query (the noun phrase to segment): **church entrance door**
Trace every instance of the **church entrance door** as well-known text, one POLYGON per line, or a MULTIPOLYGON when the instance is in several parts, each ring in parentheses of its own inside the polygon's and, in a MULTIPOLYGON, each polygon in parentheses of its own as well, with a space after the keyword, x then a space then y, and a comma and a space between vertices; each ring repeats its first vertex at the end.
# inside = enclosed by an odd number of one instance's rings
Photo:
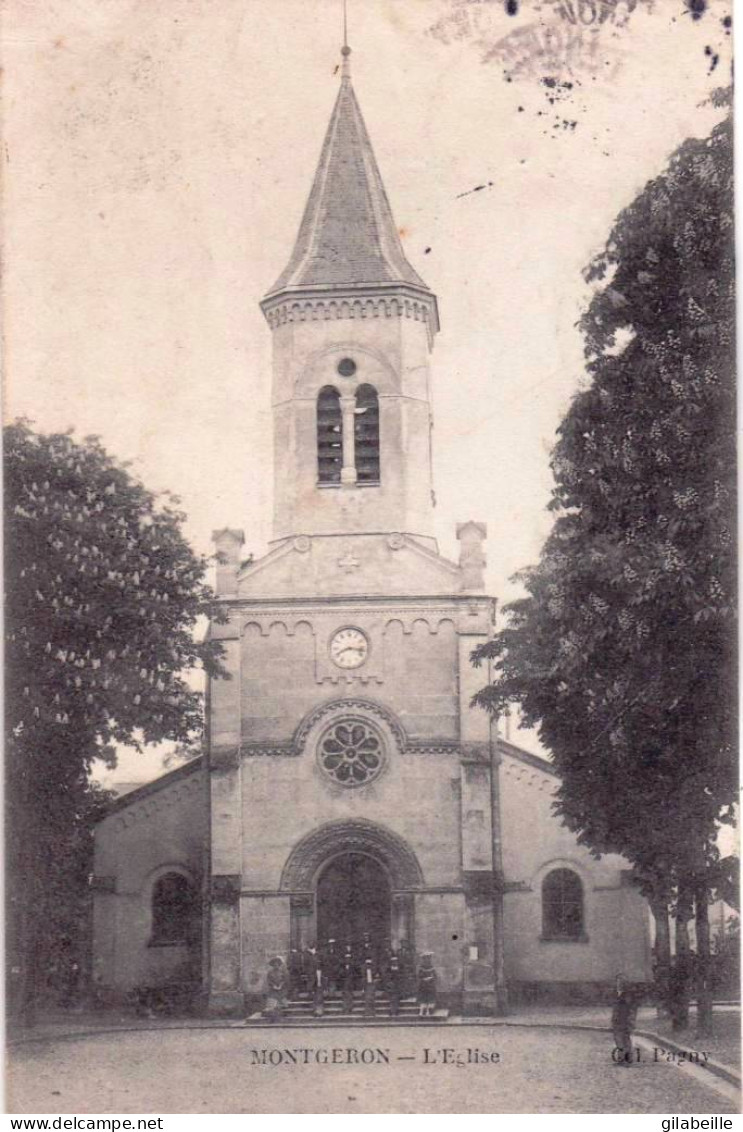
POLYGON ((348 853, 336 858, 323 870, 317 885, 317 940, 321 944, 332 938, 342 947, 349 943, 355 948, 360 947, 367 933, 375 953, 379 953, 390 942, 391 920, 391 894, 389 882, 384 868, 373 858, 361 853, 348 853))

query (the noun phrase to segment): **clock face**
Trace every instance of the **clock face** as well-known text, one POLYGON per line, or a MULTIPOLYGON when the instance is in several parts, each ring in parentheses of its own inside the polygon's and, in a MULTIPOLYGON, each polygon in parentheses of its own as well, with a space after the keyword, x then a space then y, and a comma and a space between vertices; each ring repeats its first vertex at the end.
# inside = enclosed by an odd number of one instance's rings
POLYGON ((369 643, 363 632, 354 628, 344 628, 335 633, 330 642, 330 657, 338 667, 345 669, 356 668, 363 664, 367 657, 369 649, 369 643))

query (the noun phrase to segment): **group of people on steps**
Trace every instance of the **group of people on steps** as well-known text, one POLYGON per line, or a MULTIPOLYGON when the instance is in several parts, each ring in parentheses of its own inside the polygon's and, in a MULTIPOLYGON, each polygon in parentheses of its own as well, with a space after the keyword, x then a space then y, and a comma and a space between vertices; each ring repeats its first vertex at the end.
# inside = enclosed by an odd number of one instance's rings
POLYGON ((402 998, 415 994, 420 1016, 432 1016, 435 1010, 437 977, 431 953, 422 953, 417 966, 412 950, 405 940, 396 948, 389 944, 381 948, 375 947, 370 934, 366 933, 356 944, 348 943, 342 948, 333 938, 320 945, 312 943, 301 949, 292 949, 286 963, 279 955, 270 961, 267 975, 265 1017, 277 1022, 285 1011, 288 999, 302 994, 311 996, 315 1017, 323 1016, 327 996, 340 994, 344 1013, 352 1013, 355 992, 362 991, 364 1015, 372 1016, 376 1013, 379 993, 386 993, 391 1017, 398 1016, 402 998))

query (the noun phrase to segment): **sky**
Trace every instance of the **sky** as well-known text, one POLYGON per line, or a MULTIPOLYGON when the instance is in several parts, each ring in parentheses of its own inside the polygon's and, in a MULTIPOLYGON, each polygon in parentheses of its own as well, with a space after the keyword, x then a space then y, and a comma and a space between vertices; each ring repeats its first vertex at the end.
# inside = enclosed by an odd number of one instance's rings
MULTIPOLYGON (((212 529, 244 527, 247 551, 262 554, 271 535, 270 333, 257 304, 288 261, 339 84, 342 0, 8 0, 5 6, 5 417, 28 416, 41 432, 73 427, 80 436, 95 434, 152 489, 175 491, 188 515, 186 532, 197 551, 210 553, 212 529)), ((536 560, 549 529, 550 455, 559 422, 585 375, 577 321, 590 293, 581 271, 604 244, 615 219, 686 137, 706 135, 721 115, 708 96, 729 82, 731 45, 725 0, 699 0, 696 19, 684 0, 347 0, 353 81, 408 258, 438 297, 442 326, 433 354, 434 466, 439 548, 456 559, 455 524, 472 518, 488 525, 488 590, 504 602, 518 594, 512 574, 536 560)), ((160 755, 123 755, 115 777, 140 781, 158 772, 160 755)))

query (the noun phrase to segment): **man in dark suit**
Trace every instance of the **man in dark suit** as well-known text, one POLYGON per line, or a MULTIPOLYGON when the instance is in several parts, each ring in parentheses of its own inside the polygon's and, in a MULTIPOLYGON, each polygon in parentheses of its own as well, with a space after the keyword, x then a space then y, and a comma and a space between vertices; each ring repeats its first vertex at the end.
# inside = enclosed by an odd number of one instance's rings
POLYGON ((615 992, 611 1020, 611 1024, 615 1047, 612 1055, 613 1061, 617 1064, 630 1067, 632 1063, 633 1051, 631 1036, 634 1027, 636 1014, 636 1003, 630 987, 625 977, 621 972, 616 975, 615 992))

